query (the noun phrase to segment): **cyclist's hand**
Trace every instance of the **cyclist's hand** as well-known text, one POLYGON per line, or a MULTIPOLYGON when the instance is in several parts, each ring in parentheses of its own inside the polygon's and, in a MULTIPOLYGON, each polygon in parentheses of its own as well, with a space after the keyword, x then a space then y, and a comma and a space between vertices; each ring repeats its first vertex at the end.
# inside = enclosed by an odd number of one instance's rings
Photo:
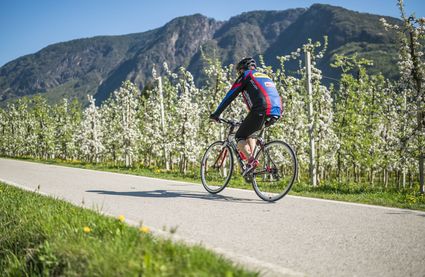
POLYGON ((213 113, 213 115, 212 113, 209 117, 210 119, 215 121, 218 122, 219 122, 219 116, 213 113))

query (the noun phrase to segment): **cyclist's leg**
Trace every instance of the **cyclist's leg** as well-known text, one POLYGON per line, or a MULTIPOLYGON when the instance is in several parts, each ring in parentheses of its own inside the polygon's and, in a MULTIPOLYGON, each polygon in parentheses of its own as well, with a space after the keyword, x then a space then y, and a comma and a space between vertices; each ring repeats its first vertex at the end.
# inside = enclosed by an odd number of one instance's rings
POLYGON ((241 124, 238 130, 235 135, 235 137, 238 142, 238 150, 243 152, 248 159, 253 154, 252 152, 255 146, 256 140, 249 137, 257 131, 261 129, 264 123, 265 119, 265 112, 251 111, 244 120, 241 124))
POLYGON ((248 137, 247 140, 246 139, 248 145, 249 145, 250 152, 252 155, 255 148, 256 144, 256 139, 251 137, 248 137))
POLYGON ((238 142, 237 146, 239 151, 241 151, 244 155, 244 157, 248 160, 253 154, 253 152, 255 148, 256 143, 256 139, 248 137, 249 138, 243 139, 239 139, 238 142))
POLYGON ((250 147, 247 142, 247 140, 243 139, 239 139, 237 145, 238 150, 241 152, 242 152, 243 156, 242 158, 244 159, 248 159, 251 155, 251 151, 250 147))

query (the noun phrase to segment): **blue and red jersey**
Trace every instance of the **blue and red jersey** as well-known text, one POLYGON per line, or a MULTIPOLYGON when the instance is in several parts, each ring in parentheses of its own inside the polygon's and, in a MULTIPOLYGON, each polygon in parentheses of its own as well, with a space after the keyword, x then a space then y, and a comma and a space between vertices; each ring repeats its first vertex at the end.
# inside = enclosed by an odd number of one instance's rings
POLYGON ((280 117, 282 113, 282 102, 278 92, 274 83, 266 74, 261 73, 256 70, 247 70, 237 79, 220 104, 214 113, 219 116, 225 109, 239 94, 241 91, 245 102, 247 105, 249 110, 252 111, 265 112, 267 116, 276 116, 280 117))

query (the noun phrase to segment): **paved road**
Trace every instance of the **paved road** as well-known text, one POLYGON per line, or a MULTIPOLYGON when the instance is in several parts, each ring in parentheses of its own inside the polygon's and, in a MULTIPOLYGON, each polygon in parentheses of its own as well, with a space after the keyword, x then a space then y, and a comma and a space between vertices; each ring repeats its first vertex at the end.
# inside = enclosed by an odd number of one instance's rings
POLYGON ((113 216, 124 215, 130 224, 137 224, 141 221, 162 235, 162 228, 178 227, 175 237, 191 243, 200 243, 239 262, 261 270, 264 275, 289 276, 425 276, 425 213, 412 211, 289 196, 276 203, 266 203, 258 199, 254 192, 228 188, 219 196, 211 196, 199 185, 180 182, 48 165, 4 159, 0 159, 0 180, 35 191, 40 185, 40 193, 51 195, 78 205, 96 209, 113 216))

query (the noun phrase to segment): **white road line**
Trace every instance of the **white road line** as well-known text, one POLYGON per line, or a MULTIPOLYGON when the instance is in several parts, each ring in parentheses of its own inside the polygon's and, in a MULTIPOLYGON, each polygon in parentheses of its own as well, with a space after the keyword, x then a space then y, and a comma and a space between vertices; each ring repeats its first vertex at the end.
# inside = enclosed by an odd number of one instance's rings
MULTIPOLYGON (((369 204, 356 203, 343 201, 333 200, 301 196, 288 195, 284 197, 303 199, 304 200, 321 202, 354 206, 370 208, 390 210, 395 211, 406 212, 410 212, 418 214, 425 214, 425 212, 416 210, 398 208, 381 206, 369 204)), ((70 168, 85 171, 92 171, 96 172, 116 175, 116 174, 124 176, 130 176, 137 177, 150 180, 171 182, 173 183, 195 185, 202 185, 199 183, 193 183, 185 181, 172 180, 157 178, 131 174, 119 173, 99 170, 91 169, 87 169, 75 167, 56 165, 46 164, 34 162, 26 161, 22 161, 23 162, 35 164, 39 164, 62 168, 70 168)), ((248 191, 250 191, 245 189, 227 187, 225 190, 248 191)), ((22 160, 8 159, 10 160, 22 162, 20 161, 22 160)), ((254 194, 255 192, 252 190, 254 194)))

